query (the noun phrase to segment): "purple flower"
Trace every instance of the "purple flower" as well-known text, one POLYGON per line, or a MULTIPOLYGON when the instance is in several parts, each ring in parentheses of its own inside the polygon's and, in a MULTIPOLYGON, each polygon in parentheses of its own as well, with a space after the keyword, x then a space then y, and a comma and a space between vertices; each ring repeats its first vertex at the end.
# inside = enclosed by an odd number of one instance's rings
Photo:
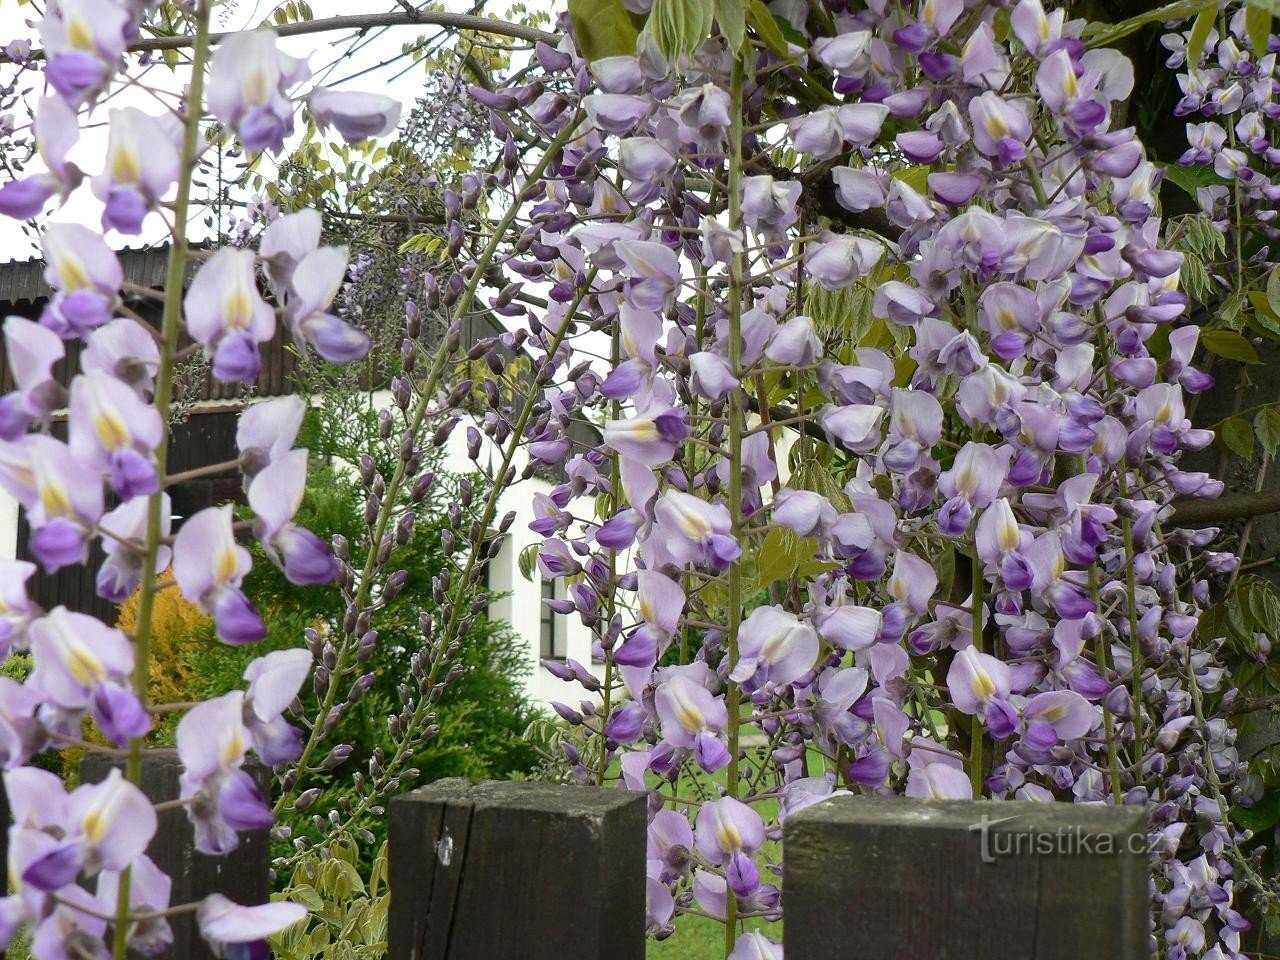
MULTIPOLYGON (((130 863, 130 905, 136 914, 154 914, 166 910, 170 904, 172 880, 156 866, 149 856, 141 854, 130 863)), ((146 956, 161 954, 172 946, 173 932, 167 919, 162 915, 134 921, 128 940, 132 949, 146 956)), ((96 895, 100 902, 113 905, 118 903, 120 871, 104 870, 98 876, 96 895)))
MULTIPOLYGON (((98 526, 106 533, 101 542, 106 558, 98 572, 96 583, 98 595, 115 603, 123 603, 138 586, 143 570, 144 557, 142 546, 146 540, 150 499, 139 496, 126 501, 103 516, 98 526)), ((161 536, 169 536, 171 521, 171 504, 168 494, 162 494, 161 513, 161 536)), ((170 563, 171 551, 169 547, 162 545, 157 548, 156 561, 157 569, 164 569, 170 563)))
POLYGON ((248 551, 236 544, 232 528, 232 506, 205 508, 186 520, 176 536, 173 551, 173 568, 176 581, 186 598, 214 617, 219 637, 225 642, 236 645, 255 642, 265 636, 267 627, 240 588, 240 584, 252 565, 248 551))
POLYGON ((68 446, 46 435, 32 434, 0 448, 0 485, 24 506, 32 531, 31 548, 46 571, 53 572, 65 565, 84 562, 91 530, 103 513, 103 490, 99 482, 80 482, 88 470, 72 453, 68 446))
POLYGON ((714 696, 706 688, 683 675, 672 675, 657 686, 654 697, 655 710, 660 722, 663 741, 673 747, 693 750, 698 765, 710 773, 722 768, 730 759, 727 748, 719 738, 720 733, 730 720, 723 699, 714 696))
POLYGON ((300 904, 281 900, 253 906, 238 905, 223 895, 214 893, 204 899, 197 913, 197 921, 202 936, 217 955, 231 958, 267 956, 266 938, 280 932, 303 919, 307 914, 307 909, 300 904), (228 945, 244 948, 237 950, 227 950, 228 945), (260 947, 256 950, 246 948, 256 944, 260 947))
POLYGON ((13 442, 25 433, 33 420, 42 419, 65 403, 64 392, 53 376, 52 367, 65 356, 62 341, 56 334, 36 323, 17 316, 10 316, 4 322, 4 333, 7 358, 17 390, 0 398, 0 439, 13 442))
MULTIPOLYGON (((155 832, 157 819, 151 802, 140 789, 124 779, 120 771, 113 768, 102 783, 79 786, 57 805, 58 796, 49 797, 47 793, 57 781, 33 781, 11 772, 5 775, 5 788, 10 797, 37 789, 41 797, 20 798, 19 803, 50 803, 61 807, 59 820, 46 825, 59 827, 61 837, 27 864, 21 876, 21 882, 46 892, 56 892, 73 883, 81 872, 92 874, 104 869, 118 871, 128 866, 143 853, 155 832)), ((63 793, 60 783, 55 786, 58 794, 63 793)))
POLYGON ((42 312, 40 322, 64 339, 79 338, 109 320, 123 280, 123 273, 118 260, 101 236, 78 224, 59 223, 46 226, 42 242, 46 262, 45 279, 56 291, 42 312))
POLYGON ((832 236, 809 246, 805 258, 805 269, 824 289, 831 290, 843 289, 869 273, 883 259, 885 248, 881 243, 862 236, 832 236))
POLYGON ((181 125, 164 122, 172 117, 154 118, 133 107, 111 110, 106 160, 103 172, 92 180, 93 193, 106 205, 102 219, 103 230, 113 229, 125 234, 141 233, 143 220, 176 182, 179 171, 179 148, 181 141, 181 125))
POLYGON ((237 422, 236 445, 243 461, 242 470, 250 478, 270 464, 286 455, 292 448, 306 412, 306 403, 299 397, 292 395, 251 404, 240 415, 237 422))
POLYGON ((224 247, 215 252, 204 264, 194 278, 184 299, 184 310, 187 332, 213 356, 213 372, 217 379, 250 383, 256 382, 260 364, 257 345, 272 339, 275 332, 275 313, 258 294, 253 253, 249 250, 224 247))
POLYGON ((0 213, 18 219, 29 219, 37 216, 51 197, 58 194, 63 201, 78 185, 82 177, 80 170, 67 160, 67 155, 79 138, 79 127, 75 111, 59 96, 52 95, 41 99, 37 107, 33 127, 38 152, 48 171, 34 174, 18 180, 12 180, 0 188, 0 213))
POLYGON ((933 799, 973 799, 972 784, 963 769, 960 756, 923 737, 916 737, 912 742, 912 748, 908 757, 909 773, 904 794, 909 797, 933 799))
POLYGON ((127 685, 134 666, 133 648, 121 632, 103 625, 94 618, 58 607, 45 616, 33 622, 27 631, 35 665, 28 684, 39 692, 52 712, 48 722, 79 731, 79 717, 90 711, 110 740, 122 744, 147 732, 151 725, 150 716, 127 685))
POLYGON ((996 93, 989 91, 980 95, 970 102, 969 112, 973 128, 974 144, 981 153, 998 161, 1001 166, 1007 166, 1021 161, 1026 155, 1025 143, 1031 134, 1030 123, 1025 113, 1019 105, 1005 100, 996 93))
POLYGON ((74 107, 97 96, 110 78, 131 37, 133 19, 127 9, 112 0, 62 0, 47 7, 39 28, 48 61, 44 74, 45 79, 69 105, 74 107))
POLYGON ((819 652, 818 637, 812 626, 802 622, 793 614, 778 606, 757 607, 742 623, 738 635, 739 658, 729 676, 730 680, 744 685, 748 691, 768 687, 776 690, 793 683, 812 668, 819 652))
POLYGON ((209 80, 208 109, 220 122, 234 130, 247 151, 270 149, 277 154, 282 149, 284 138, 293 132, 294 109, 287 96, 288 89, 307 78, 310 73, 306 63, 278 51, 276 34, 267 28, 230 34, 216 49, 212 59, 209 80))
POLYGON ((324 132, 331 124, 348 143, 356 143, 370 138, 385 136, 394 131, 399 121, 401 106, 398 100, 383 95, 353 91, 340 91, 322 87, 313 91, 307 98, 307 106, 319 129, 324 132))
POLYGON ((252 661, 242 675, 249 684, 245 693, 242 721, 249 734, 254 748, 265 765, 274 766, 295 760, 301 753, 300 731, 283 719, 283 714, 293 701, 312 669, 313 661, 309 652, 303 649, 289 649, 271 652, 252 661))
POLYGON ((96 372, 77 375, 72 381, 70 395, 70 450, 77 460, 100 473, 109 473, 113 489, 124 499, 150 494, 159 489, 153 453, 163 438, 164 425, 156 408, 143 402, 133 389, 108 374, 96 372))
POLYGON ((713 504, 677 490, 667 490, 659 498, 654 508, 655 520, 654 528, 645 544, 646 551, 655 551, 672 558, 674 562, 684 564, 706 564, 715 569, 723 569, 741 554, 741 549, 733 536, 729 511, 721 504, 713 504))
POLYGON ((338 574, 338 565, 329 545, 311 532, 293 523, 293 518, 301 504, 305 489, 308 453, 305 449, 295 449, 281 456, 256 473, 248 488, 248 502, 257 515, 254 532, 269 556, 283 570, 290 583, 305 585, 328 583, 338 574))
POLYGON ((195 828, 196 848, 202 852, 219 855, 227 853, 238 845, 237 831, 265 829, 274 822, 270 808, 251 777, 241 767, 251 741, 251 733, 244 723, 244 694, 236 691, 200 704, 187 712, 179 723, 176 736, 178 753, 183 765, 180 795, 187 803, 187 813, 195 828))
POLYGON ((670 461, 676 450, 688 435, 687 411, 683 409, 659 408, 641 415, 605 423, 604 437, 606 444, 620 455, 649 467, 655 467, 670 461))

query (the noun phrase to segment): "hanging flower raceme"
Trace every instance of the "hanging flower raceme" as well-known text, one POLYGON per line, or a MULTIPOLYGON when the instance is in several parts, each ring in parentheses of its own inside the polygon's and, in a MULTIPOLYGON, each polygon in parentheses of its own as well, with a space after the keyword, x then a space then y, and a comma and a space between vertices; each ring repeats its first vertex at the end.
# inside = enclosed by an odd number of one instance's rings
MULTIPOLYGON (((1219 482, 1178 462, 1212 440, 1190 422, 1183 396, 1210 385, 1194 361, 1200 336, 1178 282, 1188 258, 1166 247, 1157 208, 1161 173, 1131 128, 1113 128, 1116 105, 1133 91, 1132 65, 1061 12, 1029 0, 1009 4, 1007 32, 997 5, 953 0, 896 6, 877 2, 832 17, 790 16, 792 53, 808 43, 805 82, 825 85, 821 98, 783 90, 764 51, 731 83, 732 54, 716 36, 703 45, 694 73, 675 75, 644 51, 586 65, 569 49, 556 108, 581 104, 590 128, 543 181, 521 241, 540 260, 555 260, 556 303, 574 301, 575 319, 616 339, 603 389, 578 393, 606 426, 589 481, 565 485, 537 521, 545 557, 567 571, 608 563, 616 578, 591 589, 615 615, 592 626, 604 673, 556 668, 566 681, 614 685, 599 747, 629 788, 650 792, 654 842, 648 874, 649 928, 661 937, 686 904, 712 916, 775 915, 777 890, 753 874, 755 862, 706 845, 726 811, 806 794, 804 780, 882 794, 1142 803, 1165 770, 1212 794, 1200 752, 1212 750, 1217 770, 1238 778, 1240 763, 1176 725, 1157 738, 1162 716, 1187 717, 1194 692, 1221 689, 1218 645, 1191 630, 1230 556, 1183 557, 1182 543, 1210 544, 1210 534, 1175 531, 1168 506, 1175 496, 1216 496, 1219 482), (672 784, 728 767, 739 792, 686 807, 672 784), (736 725, 767 738, 768 749, 723 756, 736 725), (698 824, 698 858, 690 864, 670 855, 690 818, 698 824), (670 597, 666 623, 653 615, 652 597, 670 597), (585 261, 609 279, 585 286, 585 261), (745 136, 730 143, 738 112, 745 136)), ((1212 52, 1239 88, 1190 70, 1182 110, 1241 114, 1193 135, 1194 162, 1218 161, 1260 206, 1271 73, 1247 53, 1242 19, 1236 41, 1212 52)), ((532 339, 564 330, 541 378, 549 396, 568 388, 575 362, 604 353, 552 309, 529 324, 532 339)), ((1161 801, 1152 816, 1219 850, 1229 849, 1231 830, 1161 801)), ((1156 898, 1175 888, 1185 854, 1173 849, 1153 870, 1156 898)), ((1213 954, 1172 912, 1156 921, 1181 946, 1213 954)), ((483 101, 502 125, 522 109, 514 93, 490 91, 483 101)), ((1232 194, 1207 187, 1201 201, 1222 229, 1232 194)), ((734 956, 772 956, 770 940, 742 937, 734 956)), ((548 124, 550 98, 519 121, 548 124)), ((1218 940, 1223 956, 1236 949, 1229 931, 1218 940)))

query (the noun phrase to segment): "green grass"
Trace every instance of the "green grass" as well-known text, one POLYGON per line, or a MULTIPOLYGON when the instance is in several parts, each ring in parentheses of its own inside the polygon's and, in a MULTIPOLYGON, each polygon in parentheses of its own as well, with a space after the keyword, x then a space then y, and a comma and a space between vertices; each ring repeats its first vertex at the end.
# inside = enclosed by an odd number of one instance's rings
MULTIPOLYGON (((647 945, 646 960, 724 960, 724 925, 716 921, 693 915, 685 915, 677 918, 675 934, 661 942, 650 940, 647 945)), ((761 919, 751 919, 746 922, 747 930, 759 930, 777 942, 782 942, 782 921, 768 922, 761 919)))

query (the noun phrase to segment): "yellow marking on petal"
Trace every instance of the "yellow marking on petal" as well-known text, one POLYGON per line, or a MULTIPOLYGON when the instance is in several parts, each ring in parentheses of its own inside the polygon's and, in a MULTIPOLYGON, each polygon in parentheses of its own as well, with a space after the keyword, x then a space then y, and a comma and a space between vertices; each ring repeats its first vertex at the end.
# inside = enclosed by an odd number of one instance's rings
POLYGON ((99 810, 90 810, 84 817, 82 821, 82 832, 90 845, 97 845, 104 838, 106 831, 105 819, 99 810))
POLYGON ((242 95, 245 103, 251 106, 259 106, 266 103, 269 99, 272 85, 265 71, 259 68, 248 71, 243 78, 242 87, 242 95))
POLYGON ((1066 707, 1062 705, 1056 705, 1043 710, 1040 714, 1041 719, 1052 724, 1062 719, 1066 715, 1067 711, 1066 707))
POLYGON ((700 732, 705 726, 703 715, 695 707, 686 703, 679 703, 677 707, 677 718, 681 725, 687 733, 694 734, 700 732))
POLYGON ((104 409, 97 412, 94 421, 95 431, 103 448, 109 451, 117 451, 129 445, 131 441, 131 435, 127 427, 120 417, 113 411, 104 409))
POLYGON ((722 850, 726 852, 735 852, 741 849, 743 845, 741 836, 735 825, 728 821, 722 821, 716 830, 717 841, 722 850))
POLYGON ((222 583, 230 582, 237 575, 239 564, 238 557, 234 548, 229 548, 223 550, 218 556, 215 568, 215 578, 222 583))
POLYGON ((66 34, 69 45, 74 49, 81 50, 93 50, 94 46, 92 28, 82 19, 76 18, 66 21, 66 34))
POLYGON ((62 257, 56 265, 56 271, 61 289, 66 292, 73 292, 90 287, 88 272, 80 262, 73 257, 62 257))
POLYGON ((118 183, 127 184, 137 183, 140 179, 140 164, 135 150, 130 146, 121 145, 112 150, 110 165, 113 180, 118 183))
POLYGON ((713 528, 700 516, 695 514, 681 513, 679 517, 679 522, 682 532, 691 539, 701 540, 711 534, 713 528))
POLYGON ((240 286, 227 292, 224 298, 223 311, 225 325, 229 328, 237 330, 244 330, 249 326, 253 312, 253 307, 249 292, 240 286))
POLYGON ((233 766, 239 762, 245 752, 246 748, 242 735, 237 731, 224 742, 221 759, 221 765, 225 767, 233 766))
POLYGON ((96 686, 106 678, 106 671, 101 661, 88 647, 77 641, 70 641, 65 656, 65 663, 68 670, 74 679, 83 686, 96 686))
POLYGON ((1002 139, 1009 135, 1009 129, 1007 125, 999 115, 995 113, 990 113, 986 119, 984 124, 987 132, 993 139, 1002 139))
POLYGON ((57 483, 48 482, 40 484, 39 493, 41 505, 47 517, 51 518, 64 517, 72 513, 69 495, 64 487, 57 483))
POLYGON ((998 324, 1002 329, 1007 330, 1015 329, 1018 325, 1018 321, 1012 309, 1007 307, 999 309, 996 313, 996 319, 998 324))
POLYGON ((987 672, 982 670, 975 671, 972 687, 977 698, 980 702, 984 702, 993 696, 996 691, 995 683, 987 672))
POLYGON ((639 606, 641 617, 645 622, 653 622, 656 617, 656 613, 650 600, 641 598, 639 606))
POLYGON ((997 532, 998 545, 1003 553, 1015 550, 1020 545, 1021 539, 1020 531, 1016 522, 1006 515, 999 524, 997 532))
POLYGON ((1051 568, 1052 572, 1052 579, 1056 581, 1061 578, 1065 570, 1065 557, 1060 549, 1056 551, 1051 568))

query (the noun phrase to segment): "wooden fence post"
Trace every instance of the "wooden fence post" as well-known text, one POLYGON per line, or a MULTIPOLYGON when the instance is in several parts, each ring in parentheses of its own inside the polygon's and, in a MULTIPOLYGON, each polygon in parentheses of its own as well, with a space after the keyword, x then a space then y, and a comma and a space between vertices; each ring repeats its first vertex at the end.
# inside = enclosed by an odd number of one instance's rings
POLYGON ((618 790, 524 782, 478 782, 457 778, 440 781, 391 800, 390 811, 390 882, 389 960, 489 960, 518 954, 524 960, 642 960, 644 953, 646 806, 644 795, 618 790))
MULTIPOLYGON (((193 829, 184 809, 172 808, 159 812, 156 833, 147 851, 158 867, 172 878, 171 905, 200 900, 211 893, 222 893, 238 903, 249 905, 265 903, 270 895, 270 842, 265 830, 242 834, 240 846, 229 855, 221 857, 205 855, 195 851, 193 829)), ((182 766, 174 749, 157 749, 144 752, 141 789, 154 803, 177 799, 182 766)), ((199 933, 193 913, 170 918, 175 940, 166 956, 188 960, 212 960, 213 956, 199 933)), ((123 769, 123 760, 90 753, 80 764, 81 780, 92 784, 104 780, 113 766, 123 769)), ((258 764, 246 764, 245 768, 255 779, 265 796, 270 790, 270 770, 258 764)))
POLYGON ((785 950, 787 957, 808 960, 845 960, 851 953, 880 960, 988 960, 993 957, 1044 960, 1091 957, 1113 960, 1148 960, 1148 874, 1144 808, 1046 803, 889 799, 839 796, 789 816, 784 829, 785 950))

